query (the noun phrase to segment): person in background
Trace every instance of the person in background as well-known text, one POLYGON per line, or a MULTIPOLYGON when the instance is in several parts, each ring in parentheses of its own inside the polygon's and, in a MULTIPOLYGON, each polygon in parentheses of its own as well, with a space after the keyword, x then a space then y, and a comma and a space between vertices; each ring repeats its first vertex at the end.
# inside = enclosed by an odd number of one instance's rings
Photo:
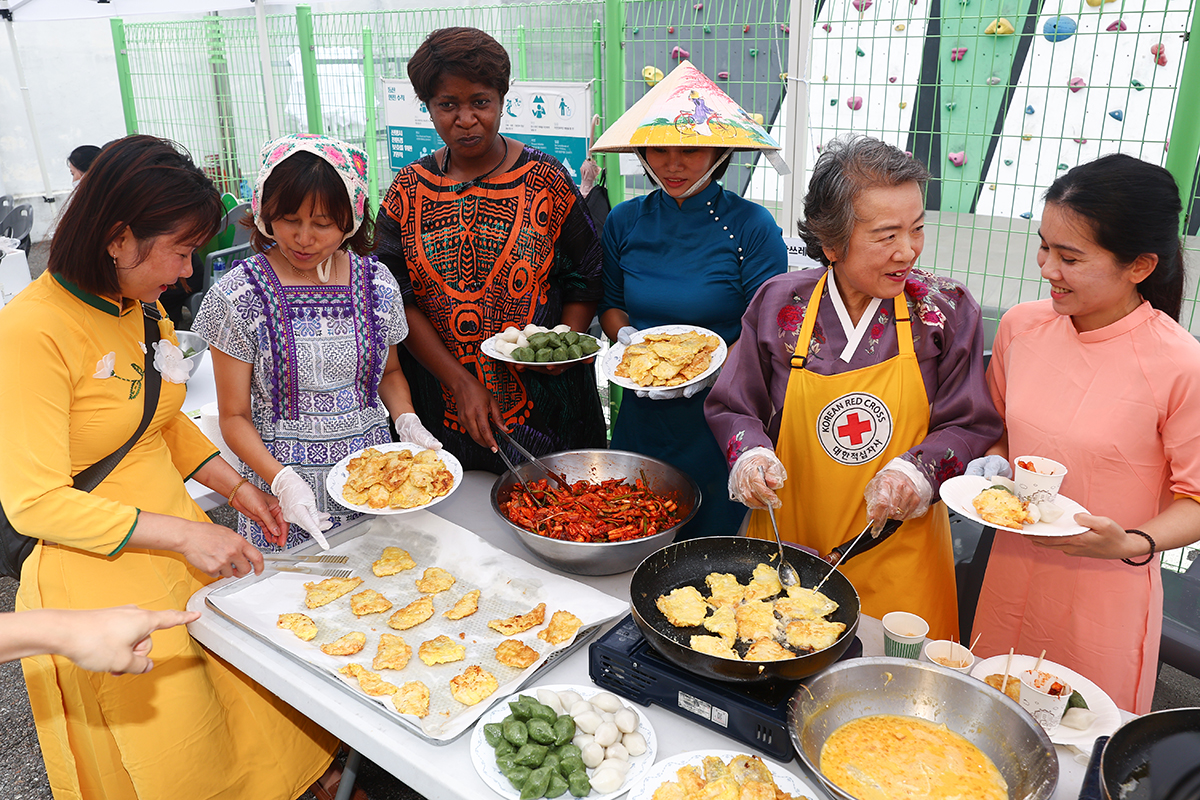
MULTIPOLYGON (((860 593, 863 612, 878 618, 895 609, 916 613, 930 624, 929 638, 947 639, 959 633, 952 545, 947 509, 935 500, 941 484, 986 450, 1001 431, 1000 419, 987 399, 983 362, 983 328, 980 308, 962 285, 916 267, 924 246, 926 168, 897 148, 866 136, 830 140, 815 164, 798 227, 810 253, 828 267, 789 273, 766 282, 743 318, 742 334, 706 404, 708 422, 728 453, 730 494, 753 508, 775 507, 782 537, 826 555, 867 528, 880 530, 888 518, 905 521, 897 532, 845 564, 842 570, 860 593)), ((773 540, 768 516, 759 509, 752 514, 748 535, 773 540)))
POLYGON ((510 71, 509 56, 495 38, 475 28, 448 28, 432 32, 408 61, 408 75, 445 146, 399 170, 383 202, 379 222, 377 256, 393 271, 404 294, 410 337, 405 341, 404 368, 411 382, 418 415, 467 469, 505 471, 491 427, 500 426, 537 456, 560 450, 605 447, 606 433, 592 361, 567 365, 519 366, 484 357, 479 344, 507 327, 534 324, 548 328, 564 324, 576 331, 587 331, 600 296, 601 251, 598 236, 582 196, 563 166, 553 157, 499 134, 510 71))
MULTIPOLYGON (((698 325, 718 333, 733 351, 741 330, 740 319, 762 283, 787 271, 787 253, 780 228, 766 209, 720 186, 734 149, 776 146, 753 122, 744 142, 711 134, 682 137, 688 144, 636 148, 648 176, 658 187, 647 195, 622 202, 610 212, 603 229, 605 295, 600 307, 602 327, 611 341, 627 344, 638 330, 668 324, 698 325)), ((727 499, 727 470, 721 449, 704 420, 704 405, 714 376, 686 387, 624 391, 612 434, 611 447, 645 454, 668 462, 691 476, 701 488, 702 501, 696 516, 677 534, 677 540, 701 536, 736 535, 746 514, 745 507, 727 499)), ((710 105, 737 105, 703 74, 688 64, 679 67, 640 102, 655 104, 630 111, 609 130, 620 130, 624 123, 655 117, 674 118, 680 95, 686 112, 704 108, 704 118, 695 117, 696 126, 714 117, 710 105), (695 87, 685 94, 674 90, 675 82, 687 80, 695 87)), ((626 149, 642 134, 639 128, 619 141, 603 135, 594 150, 626 149)))
POLYGON ((1178 323, 1186 277, 1179 231, 1181 204, 1177 184, 1167 170, 1126 155, 1110 155, 1077 167, 1056 179, 1045 195, 1037 262, 1049 287, 1049 299, 1019 304, 1001 318, 987 375, 992 397, 1005 423, 1004 435, 986 457, 969 464, 968 474, 1012 476, 1009 459, 1035 455, 1052 458, 1068 468, 1059 492, 1089 510, 1073 517, 1086 532, 1059 538, 1042 538, 997 531, 974 618, 978 655, 1040 654, 1093 680, 1123 709, 1140 715, 1151 711, 1164 609, 1158 553, 1200 540, 1200 343, 1178 323))
MULTIPOLYGON (((191 272, 191 251, 214 234, 224 211, 212 182, 173 143, 150 136, 130 136, 105 148, 81 182, 52 242, 47 271, 0 311, 0 453, 0 503, 16 531, 41 540, 24 563, 15 604, 18 612, 40 609, 94 609, 131 603, 152 611, 181 610, 194 593, 215 579, 262 572, 262 554, 233 531, 211 523, 185 490, 185 479, 193 478, 228 497, 232 506, 274 533, 284 528, 277 501, 240 478, 182 411, 188 373, 174 333, 156 300, 166 287, 191 272), (137 428, 146 404, 144 370, 148 348, 162 384, 152 420, 139 440, 91 493, 72 488, 72 476, 114 452, 137 428), (147 342, 144 315, 153 320, 158 339, 147 342)), ((143 675, 125 676, 89 672, 60 655, 29 656, 21 661, 50 785, 56 797, 133 800, 137 798, 298 797, 315 780, 336 781, 331 765, 337 741, 318 726, 206 651, 179 626, 151 634, 159 668, 143 675)))
POLYGON ((77 185, 88 170, 96 157, 101 151, 100 147, 93 145, 81 145, 73 150, 69 155, 67 160, 72 179, 73 185, 77 185))
POLYGON ((297 133, 266 143, 252 202, 255 256, 235 264, 204 297, 192 328, 211 344, 223 439, 243 463, 250 482, 279 496, 286 521, 293 523, 285 538, 277 538, 244 515, 239 521, 239 531, 261 549, 291 548, 313 536, 324 546, 323 530, 359 516, 328 495, 325 479, 332 465, 355 452, 392 441, 389 422, 393 417, 399 439, 437 450, 441 445, 418 421, 395 347, 408 333, 399 288, 388 270, 371 257, 372 220, 366 208, 367 162, 361 150, 331 137, 297 133))

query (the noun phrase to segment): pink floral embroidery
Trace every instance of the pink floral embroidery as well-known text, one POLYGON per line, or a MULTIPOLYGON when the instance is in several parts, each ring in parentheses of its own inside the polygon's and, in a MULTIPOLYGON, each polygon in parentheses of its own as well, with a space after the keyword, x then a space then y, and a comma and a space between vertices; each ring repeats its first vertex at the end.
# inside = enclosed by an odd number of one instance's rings
POLYGON ((965 467, 961 460, 954 455, 953 451, 947 449, 947 455, 943 458, 935 465, 934 470, 935 479, 939 484, 953 477, 963 474, 965 467))
POLYGON ((345 163, 345 159, 342 153, 335 147, 326 145, 321 148, 332 162, 337 165, 341 165, 345 163))
POLYGON ((277 147, 266 160, 267 163, 274 163, 284 154, 290 149, 290 143, 285 143, 277 147))
POLYGON ((872 328, 870 332, 870 337, 875 340, 877 340, 882 336, 884 328, 883 328, 882 324, 876 323, 872 328))
POLYGON ((905 294, 918 301, 924 298, 928 295, 929 290, 928 286, 920 282, 910 275, 906 280, 905 287, 905 294))
POLYGON ((364 157, 356 151, 352 155, 353 165, 355 170, 360 177, 365 178, 367 177, 367 163, 364 157))
POLYGON ((777 323, 781 331, 790 332, 795 332, 802 323, 804 314, 804 309, 797 305, 789 305, 782 307, 777 316, 777 323))
POLYGON ((731 437, 727 443, 726 454, 727 462, 731 466, 746 449, 743 444, 743 440, 745 436, 745 431, 740 431, 731 437))

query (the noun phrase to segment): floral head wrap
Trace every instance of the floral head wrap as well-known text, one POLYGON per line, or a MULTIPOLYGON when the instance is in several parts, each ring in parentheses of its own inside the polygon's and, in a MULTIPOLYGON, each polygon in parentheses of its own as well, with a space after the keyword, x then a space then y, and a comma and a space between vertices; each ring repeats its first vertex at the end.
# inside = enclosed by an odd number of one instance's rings
POLYGON ((353 227, 346 235, 347 240, 357 232, 362 223, 367 195, 367 160, 364 151, 345 142, 329 136, 303 133, 283 136, 267 143, 262 150, 261 165, 251 202, 252 211, 256 227, 265 236, 270 236, 261 215, 263 191, 267 180, 275 167, 287 158, 301 151, 313 153, 331 165, 341 178, 347 190, 353 214, 353 227))

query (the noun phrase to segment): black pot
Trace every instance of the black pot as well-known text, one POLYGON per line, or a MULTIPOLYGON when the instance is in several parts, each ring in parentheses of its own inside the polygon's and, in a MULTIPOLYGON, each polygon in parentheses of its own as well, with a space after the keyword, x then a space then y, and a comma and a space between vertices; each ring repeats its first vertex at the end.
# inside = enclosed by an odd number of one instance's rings
POLYGON ((1116 731, 1105 745, 1101 754, 1100 769, 1101 782, 1106 800, 1200 800, 1200 708, 1182 708, 1156 712, 1131 720, 1116 731))

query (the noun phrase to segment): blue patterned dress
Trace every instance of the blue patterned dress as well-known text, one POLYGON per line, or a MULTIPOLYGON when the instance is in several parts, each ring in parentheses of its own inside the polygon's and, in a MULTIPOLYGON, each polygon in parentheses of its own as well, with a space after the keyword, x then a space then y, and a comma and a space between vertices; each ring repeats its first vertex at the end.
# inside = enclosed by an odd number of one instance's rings
MULTIPOLYGON (((207 293, 192 326, 212 347, 253 366, 251 381, 251 416, 265 446, 280 463, 291 466, 313 487, 318 509, 330 513, 336 526, 359 515, 344 508, 328 496, 324 480, 331 466, 354 451, 391 441, 388 412, 377 394, 389 348, 403 340, 408 332, 399 288, 392 274, 374 259, 350 254, 350 286, 281 286, 265 255, 260 254, 238 263, 207 293)), ((267 543, 258 525, 241 516, 238 532, 262 550, 280 549, 267 543)), ((310 538, 302 529, 292 524, 286 546, 291 547, 310 538)), ((269 486, 244 464, 242 472, 253 484, 269 492, 269 486)))

